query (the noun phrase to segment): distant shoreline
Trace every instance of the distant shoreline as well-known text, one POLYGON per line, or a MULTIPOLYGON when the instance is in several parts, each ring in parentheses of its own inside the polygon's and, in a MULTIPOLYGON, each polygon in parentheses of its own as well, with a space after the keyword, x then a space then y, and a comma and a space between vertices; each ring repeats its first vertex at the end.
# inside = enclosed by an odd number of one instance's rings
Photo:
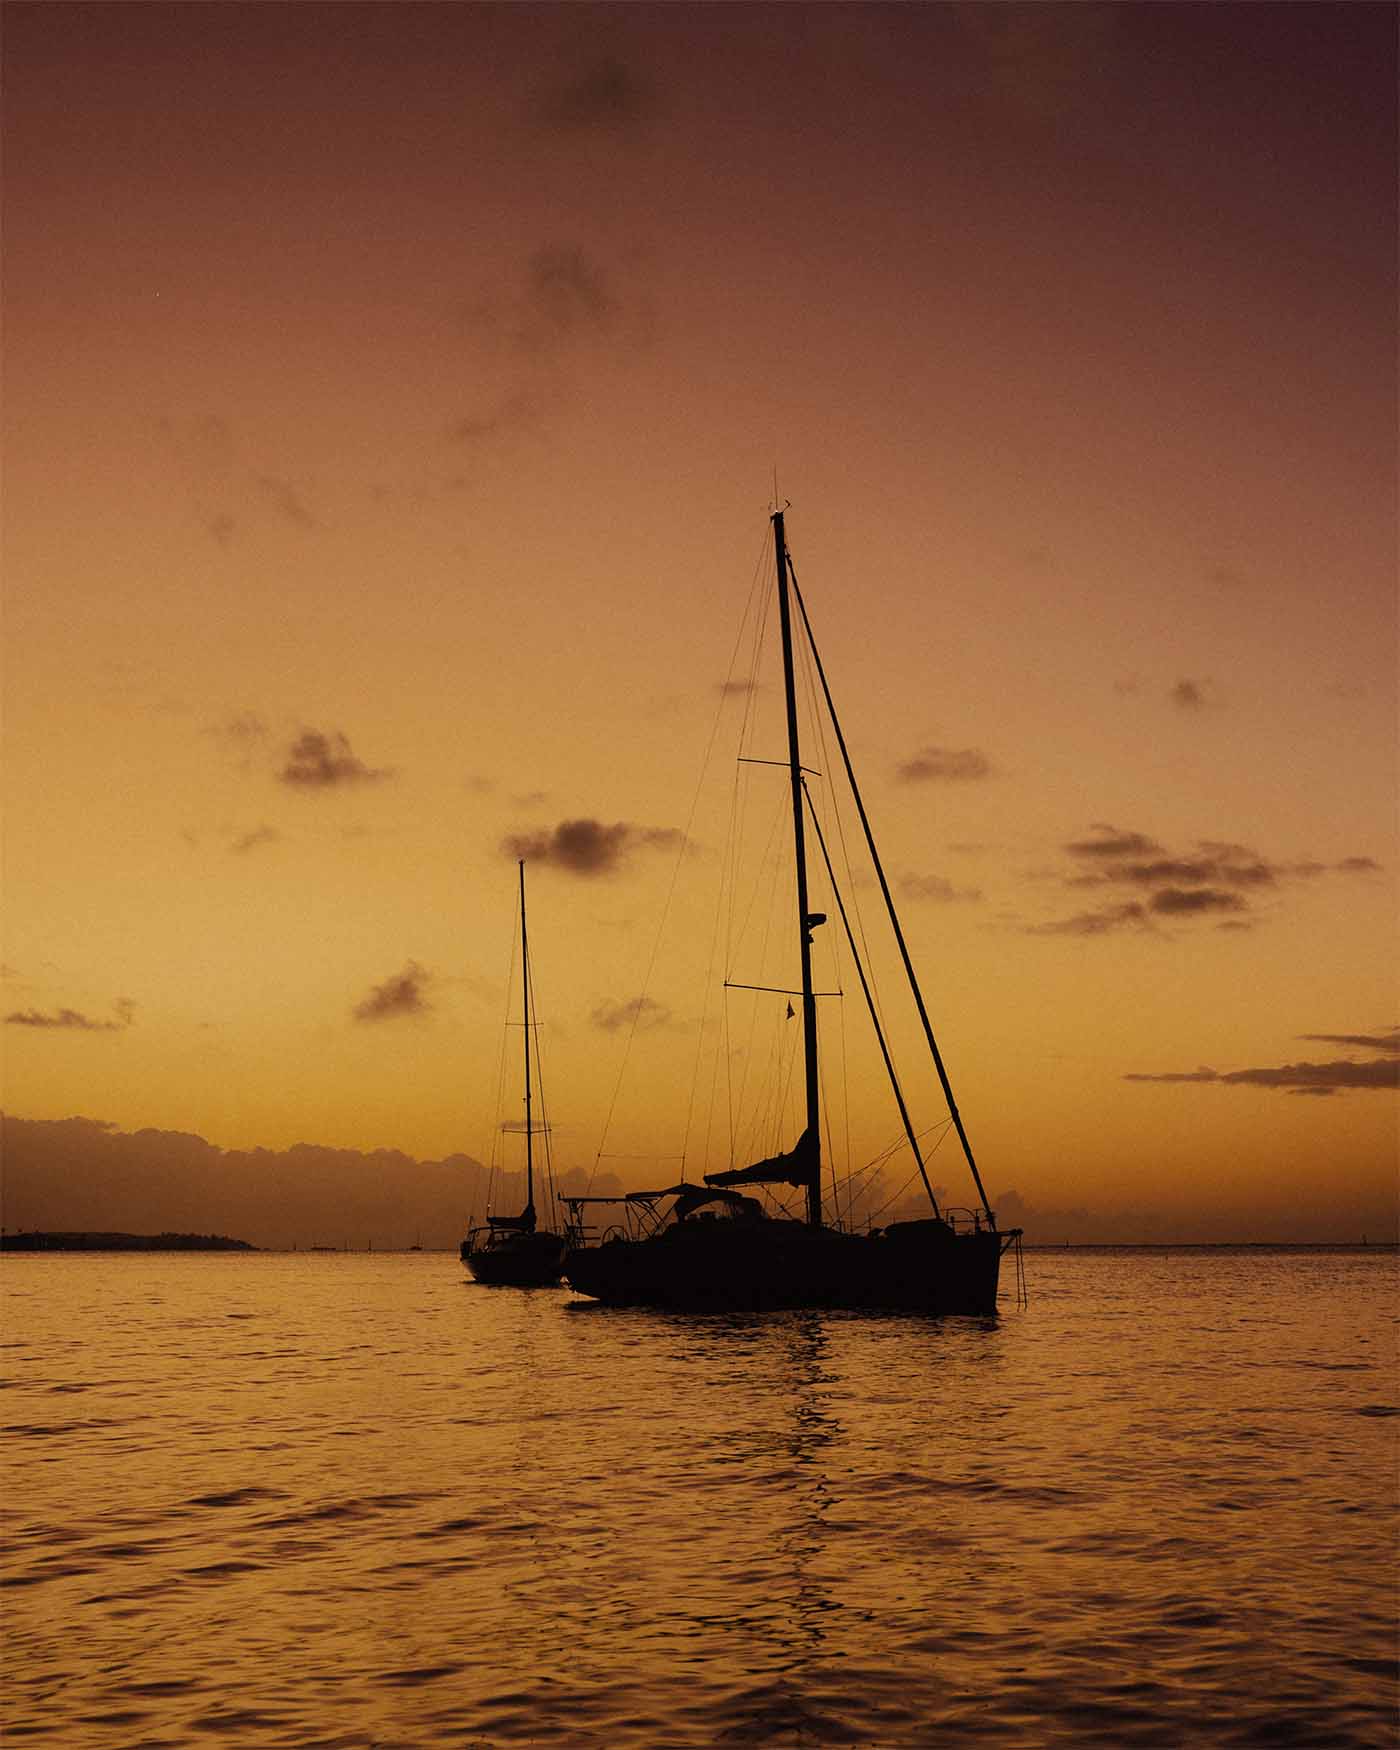
MULTIPOLYGON (((106 1232, 25 1231, 0 1235, 0 1251, 21 1253, 76 1252, 238 1252, 295 1256, 318 1254, 388 1256, 404 1250, 436 1252, 455 1256, 455 1248, 382 1247, 365 1249, 325 1245, 262 1248, 244 1240, 213 1234, 167 1233, 152 1235, 106 1232)), ((1396 1240, 1334 1241, 1040 1241, 1023 1241, 1024 1251, 1038 1253, 1079 1252, 1213 1252, 1246 1251, 1275 1252, 1396 1253, 1400 1248, 1396 1240)))
POLYGON ((1354 1251, 1359 1252, 1400 1251, 1400 1242, 1393 1240, 1369 1240, 1347 1241, 1314 1240, 1310 1241, 1147 1241, 1135 1242, 1119 1241, 1085 1242, 1058 1241, 1022 1242, 1026 1252, 1065 1251, 1217 1251, 1236 1250, 1287 1251, 1354 1251))
POLYGON ((75 1251, 258 1251, 250 1242, 224 1236, 176 1233, 164 1233, 157 1235, 138 1235, 123 1233, 54 1232, 36 1231, 0 1234, 0 1250, 28 1252, 75 1251))

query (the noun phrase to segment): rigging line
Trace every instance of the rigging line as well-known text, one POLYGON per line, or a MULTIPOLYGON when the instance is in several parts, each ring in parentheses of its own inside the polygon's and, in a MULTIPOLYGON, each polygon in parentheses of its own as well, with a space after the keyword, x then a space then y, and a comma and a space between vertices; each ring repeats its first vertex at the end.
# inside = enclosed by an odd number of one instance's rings
POLYGON ((854 1232, 855 1209, 850 1177, 851 1145, 851 1122, 849 1076, 849 1059, 846 1034, 845 1008, 843 1003, 839 1009, 840 1023, 843 1114, 845 1136, 844 1159, 846 1164, 847 1214, 848 1223, 854 1232))
MULTIPOLYGON (((693 1072, 691 1108, 698 1088, 706 1028, 714 994, 717 1031, 706 1116, 702 1171, 709 1166, 723 1066, 727 1106, 729 1163, 733 1164, 735 1123, 728 1001, 720 990, 716 995, 716 964, 721 954, 721 936, 725 965, 732 959, 739 846, 742 837, 743 797, 740 769, 736 763, 729 789, 729 817, 702 996, 702 1011, 693 1072)), ((737 665, 739 650, 747 636, 752 639, 741 714, 739 744, 745 746, 757 696, 757 676, 766 619, 766 538, 760 544, 751 574, 748 598, 730 662, 730 675, 737 665)), ((691 1114, 688 1108, 685 1143, 688 1150, 691 1114)))
POLYGON ((876 1221, 905 1195, 914 1182, 915 1176, 912 1172, 887 1200, 872 1211, 872 1221, 876 1221))
MULTIPOLYGON (((822 785, 823 800, 837 837, 860 942, 859 950, 853 949, 858 971, 863 957, 865 965, 873 967, 873 959, 847 839, 844 812, 837 802, 834 784, 827 782, 822 785)), ((829 750, 827 728, 829 713, 820 709, 813 671, 815 649, 809 630, 800 647, 809 721, 821 750, 823 771, 834 770, 829 750)), ((872 969, 867 1004, 873 1003, 877 1029, 884 1024, 883 1007, 872 969)), ((849 1220, 854 1224, 855 1188, 848 1169, 846 1181, 849 1220)), ((838 969, 836 982, 840 985, 839 962, 840 934, 832 933, 829 950, 838 969)), ((850 1158, 849 1131, 850 1127, 849 1086, 846 1082, 847 1162, 850 1158)), ((816 799, 809 787, 807 791, 808 803, 816 820, 816 799)), ((835 894, 837 885, 828 864, 829 884, 835 894)), ((845 1051, 845 1012, 842 1008, 842 1043, 845 1051)), ((843 1056, 843 1065, 848 1069, 848 1059, 843 1056)), ((789 552, 789 573, 793 576, 789 552)))
POLYGON ((935 1214, 940 1212, 926 1173, 907 1106, 889 1051, 884 1032, 856 946, 844 902, 835 880, 824 835, 804 783, 803 787, 816 835, 851 952, 877 1037, 881 1053, 908 1140, 935 1214))
MULTIPOLYGON (((737 1151, 739 1130, 750 1096, 750 1085, 753 1078, 757 1054, 756 1047, 759 1025, 759 1005, 754 1000, 749 1007, 748 1037, 742 1053, 742 1063, 737 1094, 737 1112, 731 1099, 733 1145, 737 1151)), ((783 820, 783 812, 780 806, 774 809, 771 819, 768 842, 764 849, 759 872, 760 879, 755 882, 749 912, 751 917, 756 905, 759 892, 767 885, 766 876, 770 869, 776 871, 777 858, 774 848, 783 820)), ((767 965, 776 902, 774 886, 768 886, 768 908, 763 924, 763 935, 758 955, 760 965, 767 965)), ((747 934, 749 921, 746 917, 743 933, 747 934)))
MULTIPOLYGON (((876 1219, 913 1185, 915 1175, 910 1174, 896 1191, 873 1212, 872 1219, 876 1219)), ((931 1160, 942 1145, 952 1125, 948 1122, 941 1127, 941 1133, 926 1157, 931 1160)), ((892 1147, 888 1154, 894 1153, 892 1147)))
MULTIPOLYGON (((780 1121, 783 1079, 783 1064, 778 1036, 770 1028, 764 1035, 765 1063, 754 1078, 758 1085, 750 1108, 747 1098, 741 1102, 741 1133, 744 1138, 740 1158, 756 1159, 775 1153, 774 1133, 780 1121)), ((757 1004, 751 1010, 753 1021, 751 1032, 750 1057, 756 1063, 759 1053, 757 1043, 757 1004)))
MULTIPOLYGON (((820 673, 820 660, 803 608, 804 639, 802 643, 803 673, 808 692, 810 717, 821 749, 824 770, 834 770, 828 743, 828 722, 835 726, 838 737, 840 733, 828 695, 828 710, 819 709, 814 668, 820 673)), ((855 916, 860 945, 865 964, 873 969, 874 961, 848 844, 844 811, 837 803, 834 785, 829 783, 824 790, 840 847, 847 889, 851 896, 851 908, 855 916)), ((883 1003, 877 987, 874 991, 875 1003, 883 1024, 883 1003)), ((789 576, 796 582, 790 552, 788 558, 789 576)), ((847 776, 850 781, 850 768, 847 762, 847 776)), ((820 681, 826 686, 823 674, 820 681)))
MULTIPOLYGON (((938 1151, 946 1137, 950 1126, 944 1125, 937 1140, 928 1152, 928 1159, 932 1159, 938 1151)), ((914 1181, 914 1175, 910 1174, 896 1193, 896 1197, 902 1194, 914 1181)), ((882 1208, 889 1207, 890 1198, 882 1208)))
POLYGON ((493 1116, 491 1144, 488 1154, 488 1181, 486 1191, 488 1213, 491 1206, 498 1172, 504 1177, 503 1146, 501 1140, 503 1129, 504 1090, 506 1081, 506 1058, 510 1032, 510 1006, 515 985, 514 978, 518 940, 519 920, 517 914, 513 920, 506 981, 506 1012, 501 1030, 496 1097, 493 1116))
POLYGON ((551 1225, 557 1225, 557 1210, 558 1198, 552 1154, 551 1130, 546 1103, 543 1069, 542 1030, 539 1023, 533 959, 527 967, 529 990, 530 1013, 535 1040, 534 1063, 536 1092, 539 1106, 547 1196, 551 1214, 551 1225))
MULTIPOLYGON (((902 1135, 894 1138, 887 1144, 876 1150, 875 1154, 858 1168, 852 1168, 849 1173, 849 1180, 853 1185, 862 1184, 881 1173, 897 1152, 906 1146, 908 1140, 902 1135)), ((942 1138, 928 1152, 928 1160, 936 1154, 942 1138)), ((912 1184, 914 1175, 910 1174, 908 1182, 912 1184)), ((928 1132, 920 1132, 921 1139, 928 1132)))
MULTIPOLYGON (((789 996, 799 996, 803 994, 800 988, 781 986, 755 985, 725 979, 723 989, 754 991, 769 994, 781 994, 789 996)), ((844 996, 844 991, 839 987, 831 990, 814 990, 811 995, 820 998, 838 998, 844 996)))
MULTIPOLYGON (((806 780, 807 774, 822 779, 824 773, 832 769, 828 752, 825 715, 819 707, 817 688, 813 672, 812 647, 808 638, 798 646, 808 722, 821 749, 822 771, 810 774, 804 767, 803 787, 810 812, 820 834, 816 798, 806 780)), ((842 848, 848 885, 856 912, 867 963, 870 958, 844 834, 844 822, 832 785, 824 780, 820 788, 824 805, 835 826, 842 848)), ((843 1107, 846 1136, 847 1223, 855 1220, 849 1175, 850 1147, 849 1062, 847 1051, 845 1010, 841 1010, 841 1048, 843 1107)), ((840 934, 833 932, 824 941, 830 956, 838 995, 843 989, 840 934)), ((842 1182, 832 1170, 833 1201, 838 1222, 840 1218, 839 1189, 842 1182)), ((835 877, 827 860, 828 884, 839 906, 840 901, 835 877)), ((828 1123, 828 1155, 835 1153, 828 1123)), ((791 554, 785 553, 791 576, 791 554)), ((860 963, 857 955, 856 964, 859 973, 860 963)))
POLYGON ((759 1157, 781 1152, 783 1122, 790 1079, 790 1066, 779 1037, 774 1032, 770 1037, 767 1055, 767 1068, 762 1080, 762 1093, 754 1119, 755 1148, 759 1157))
MULTIPOLYGON (((779 859, 775 846, 779 843, 786 816, 785 809, 786 799, 781 792, 772 804, 767 841, 759 858, 744 914, 735 931, 731 912, 731 930, 726 965, 732 969, 741 943, 746 939, 754 921, 760 898, 769 879, 776 883, 779 859)), ((759 958, 761 965, 767 963, 768 945, 772 929, 773 887, 767 886, 769 914, 764 927, 764 936, 759 958)), ((742 842, 747 836, 741 820, 739 831, 740 837, 735 846, 732 893, 737 891, 742 842)), ((746 807, 745 814, 752 812, 746 807)))
MULTIPOLYGON (((686 821, 671 872, 671 877, 643 983, 641 996, 645 998, 649 990, 661 941, 669 915, 682 862, 690 846, 692 829, 706 772, 708 771, 721 718, 726 694, 722 686, 686 821)), ((605 1119, 596 1160, 601 1154, 613 1117, 640 1019, 642 1005, 639 1001, 633 1016, 624 1047, 623 1057, 605 1119)), ((732 674, 743 632, 742 625, 730 659, 729 674, 732 674)), ((761 557, 755 564, 754 580, 749 587, 752 600, 762 563, 761 557)))
POLYGON ((639 1153, 610 1152, 599 1157, 610 1160, 623 1159, 660 1161, 665 1160, 682 1160, 684 1155, 661 1155, 648 1151, 639 1153))
POLYGON ((820 1060, 821 1086, 821 1114, 825 1137, 825 1158, 828 1166, 827 1179, 831 1186, 831 1198, 836 1225, 840 1225, 841 1218, 839 1182, 834 1168, 835 1154, 832 1131, 831 1114, 831 1102, 827 1095, 826 1061, 824 1056, 820 1060))
MULTIPOLYGON (((769 605, 776 586, 776 577, 769 574, 765 542, 761 547, 751 579, 749 597, 739 635, 741 642, 746 634, 751 638, 738 745, 740 755, 752 744, 755 733, 763 652, 771 618, 769 605)), ((739 860, 746 835, 745 825, 750 790, 746 783, 741 787, 736 763, 734 798, 735 811, 731 818, 729 849, 731 882, 728 891, 726 962, 732 957, 739 860)))
MULTIPOLYGON (((716 956, 722 929, 724 966, 732 964, 736 950, 739 878, 751 787, 736 761, 729 792, 730 810, 710 958, 706 973, 705 1008, 714 992, 721 1024, 717 1051, 723 1049, 728 1129, 728 1165, 734 1165, 738 1146, 738 1119, 731 1044, 730 1007, 722 987, 716 991, 716 956)), ((767 580, 763 546, 756 562, 744 624, 752 637, 739 742, 740 748, 748 744, 756 706, 763 640, 769 616, 766 608, 771 590, 767 580)), ((705 1165, 709 1164, 715 1101, 719 1084, 720 1061, 717 1055, 712 1076, 710 1117, 705 1148, 705 1165)))
MULTIPOLYGON (((715 949, 722 927, 724 932, 724 964, 728 964, 732 954, 734 899, 734 863, 740 808, 740 768, 735 765, 730 790, 730 811, 724 857, 721 868, 721 887, 717 899, 710 960, 707 965, 704 1010, 707 1015, 715 977, 715 949)), ((736 1146, 732 1052, 729 1003, 722 986, 717 995, 718 1035, 711 1082, 711 1099, 704 1156, 705 1168, 709 1165, 714 1118, 720 1084, 720 1071, 723 1066, 727 1129, 727 1163, 733 1166, 736 1146)))
POLYGON ((789 1031, 785 1017, 781 1027, 774 1027, 774 1052, 781 1074, 775 1077, 774 1119, 771 1137, 774 1153, 780 1153, 786 1140, 787 1125, 792 1122, 787 1116, 797 1058, 795 1044, 789 1044, 789 1031))
POLYGON ((831 719, 875 871, 935 1067, 970 1170, 989 1221, 994 1228, 995 1221, 934 1035, 869 822, 859 790, 819 654, 815 645, 801 592, 789 565, 793 590, 831 719))

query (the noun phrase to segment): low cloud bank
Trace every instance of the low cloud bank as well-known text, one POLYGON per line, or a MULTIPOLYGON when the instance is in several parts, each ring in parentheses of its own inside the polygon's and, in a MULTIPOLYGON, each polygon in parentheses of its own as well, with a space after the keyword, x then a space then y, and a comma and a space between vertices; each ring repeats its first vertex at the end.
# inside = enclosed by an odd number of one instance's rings
MULTIPOLYGON (((425 1248, 456 1247, 472 1214, 480 1221, 486 1210, 488 1171, 466 1153, 426 1162, 393 1150, 363 1152, 300 1144, 285 1150, 222 1150, 197 1134, 147 1129, 127 1133, 104 1121, 87 1118, 35 1120, 7 1116, 4 1120, 5 1170, 5 1224, 10 1230, 216 1232, 271 1249, 323 1245, 384 1249, 406 1246, 420 1237, 425 1248)), ((524 1175, 506 1175, 494 1198, 497 1208, 521 1206, 524 1175)), ((567 1189, 583 1192, 585 1175, 578 1169, 565 1176, 567 1189)), ((620 1191, 609 1174, 593 1187, 599 1195, 620 1191)))
MULTIPOLYGON (((196 1134, 148 1129, 130 1132, 91 1118, 40 1120, 5 1117, 5 1225, 10 1229, 123 1233, 216 1232, 269 1249, 329 1245, 359 1250, 400 1248, 419 1240, 428 1249, 456 1249, 470 1218, 485 1215, 489 1171, 466 1153, 426 1162, 393 1150, 362 1152, 299 1144, 287 1150, 222 1150, 196 1134)), ((1258 1242, 1377 1243, 1400 1237, 1395 1194, 1341 1196, 1336 1185, 1323 1184, 1314 1206, 1224 1200, 1186 1208, 1038 1207, 1011 1188, 992 1198, 1001 1228, 1023 1227, 1028 1245, 1258 1242)), ((923 1217, 928 1207, 914 1186, 890 1202, 888 1186, 871 1185, 857 1201, 858 1215, 882 1222, 923 1217)), ((619 1195, 625 1188, 614 1173, 590 1175, 578 1166, 561 1175, 560 1189, 571 1194, 619 1195)), ((523 1174, 498 1177, 493 1207, 517 1210, 523 1200, 523 1174)), ((970 1190, 935 1187, 942 1204, 971 1202, 970 1190)))

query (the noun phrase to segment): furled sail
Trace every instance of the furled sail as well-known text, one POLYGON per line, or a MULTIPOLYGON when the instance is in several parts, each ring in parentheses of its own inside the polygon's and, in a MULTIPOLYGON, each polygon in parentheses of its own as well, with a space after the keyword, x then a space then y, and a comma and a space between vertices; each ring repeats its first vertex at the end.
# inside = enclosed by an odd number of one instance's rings
POLYGON ((810 1127, 805 1130, 792 1150, 758 1162, 743 1168, 705 1175, 705 1184, 713 1186, 744 1184, 780 1183, 803 1188, 812 1183, 819 1168, 819 1154, 815 1132, 810 1127))
POLYGON ((519 1216, 505 1216, 487 1215, 487 1222, 490 1229, 526 1232, 534 1232, 536 1225, 536 1214, 532 1203, 519 1216))

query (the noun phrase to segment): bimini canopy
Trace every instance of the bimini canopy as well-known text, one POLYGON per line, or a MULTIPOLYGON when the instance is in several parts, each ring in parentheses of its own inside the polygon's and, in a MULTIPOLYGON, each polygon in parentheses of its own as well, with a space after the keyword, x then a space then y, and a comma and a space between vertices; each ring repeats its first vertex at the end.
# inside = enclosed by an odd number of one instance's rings
POLYGON ((674 1197, 676 1201, 671 1212, 675 1220, 683 1220, 697 1208, 710 1203, 724 1203, 737 1216, 762 1216, 762 1207, 758 1201, 735 1192, 714 1188, 708 1175, 705 1185, 683 1182, 660 1190, 629 1193, 627 1200, 651 1204, 665 1197, 674 1197))

